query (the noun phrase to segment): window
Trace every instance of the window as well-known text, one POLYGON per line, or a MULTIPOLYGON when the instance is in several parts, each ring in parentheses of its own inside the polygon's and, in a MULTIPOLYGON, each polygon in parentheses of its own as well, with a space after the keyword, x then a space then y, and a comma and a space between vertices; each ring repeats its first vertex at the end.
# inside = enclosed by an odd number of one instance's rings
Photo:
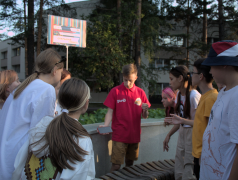
POLYGON ((184 44, 184 39, 183 37, 173 36, 159 36, 159 43, 158 43, 161 47, 162 45, 165 46, 173 46, 182 47, 184 44))
POLYGON ((2 72, 3 70, 7 70, 7 67, 1 67, 2 72))
POLYGON ((5 51, 1 53, 1 59, 7 59, 7 51, 5 51))
POLYGON ((20 65, 13 65, 13 69, 18 73, 20 73, 20 65))
POLYGON ((13 57, 16 56, 20 56, 20 47, 18 48, 13 49, 13 57))
POLYGON ((158 67, 158 69, 163 68, 170 68, 174 67, 178 65, 178 60, 163 59, 155 58, 149 65, 149 67, 153 69, 157 69, 158 67))
POLYGON ((208 37, 207 40, 207 44, 211 44, 215 42, 218 42, 219 40, 219 38, 208 37))
POLYGON ((149 94, 152 95, 162 95, 162 91, 164 88, 169 86, 169 83, 157 83, 153 84, 150 84, 149 87, 149 94))

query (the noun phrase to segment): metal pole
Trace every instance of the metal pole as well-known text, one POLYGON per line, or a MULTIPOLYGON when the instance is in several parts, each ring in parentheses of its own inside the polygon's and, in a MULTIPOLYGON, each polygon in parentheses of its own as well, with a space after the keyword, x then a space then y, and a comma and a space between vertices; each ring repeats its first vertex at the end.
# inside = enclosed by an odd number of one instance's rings
POLYGON ((67 49, 66 54, 66 70, 68 70, 68 46, 66 46, 66 51, 67 49))

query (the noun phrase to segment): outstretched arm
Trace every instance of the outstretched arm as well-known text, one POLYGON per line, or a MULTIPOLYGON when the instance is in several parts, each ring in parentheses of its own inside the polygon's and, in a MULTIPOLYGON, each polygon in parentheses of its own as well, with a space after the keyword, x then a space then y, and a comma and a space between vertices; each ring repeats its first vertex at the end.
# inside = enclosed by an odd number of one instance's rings
MULTIPOLYGON (((104 125, 99 125, 99 127, 106 127, 110 125, 112 119, 113 113, 113 109, 109 108, 108 107, 107 115, 106 113, 104 125)), ((104 133, 106 134, 102 134, 105 135, 110 133, 104 133)))
POLYGON ((171 117, 167 117, 164 119, 164 123, 165 122, 176 125, 183 124, 184 124, 188 125, 193 126, 194 122, 193 120, 186 119, 181 117, 174 114, 171 114, 171 117))

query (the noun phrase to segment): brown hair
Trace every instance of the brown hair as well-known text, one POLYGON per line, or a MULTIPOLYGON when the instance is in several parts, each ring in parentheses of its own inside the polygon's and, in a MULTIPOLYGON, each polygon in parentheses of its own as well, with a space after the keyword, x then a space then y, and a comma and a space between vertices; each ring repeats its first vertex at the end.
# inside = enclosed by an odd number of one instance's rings
POLYGON ((20 86, 17 89, 14 94, 14 99, 16 99, 27 86, 33 81, 38 78, 39 74, 50 74, 55 66, 59 67, 57 68, 59 69, 63 68, 63 63, 58 63, 61 59, 61 56, 54 50, 50 48, 43 51, 37 56, 35 63, 35 72, 22 82, 20 86), (56 65, 57 62, 58 64, 56 65))
POLYGON ((211 83, 213 80, 212 74, 210 74, 210 71, 211 67, 209 66, 202 65, 202 64, 205 59, 206 58, 202 58, 200 59, 199 59, 195 61, 193 66, 196 67, 196 68, 198 72, 198 73, 202 73, 205 78, 205 79, 207 83, 211 83))
POLYGON ((129 64, 124 66, 123 65, 122 72, 123 76, 128 76, 132 74, 137 74, 138 70, 137 72, 137 68, 135 64, 129 64))
MULTIPOLYGON (((49 150, 51 157, 51 161, 54 166, 62 173, 62 170, 67 168, 71 170, 75 169, 66 161, 68 161, 74 164, 78 161, 81 162, 85 160, 82 157, 82 155, 86 155, 89 153, 81 148, 77 138, 91 137, 90 136, 84 127, 76 120, 68 116, 64 111, 62 114, 52 120, 52 121, 47 128, 44 136, 38 141, 29 146, 34 146, 41 142, 42 140, 46 140, 47 143, 42 147, 39 150, 35 151, 38 154, 49 146, 49 150)), ((85 99, 87 100, 90 95, 90 91, 88 85, 82 80, 76 78, 72 78, 65 81, 62 85, 59 92, 59 102, 62 107, 69 110, 69 114, 77 110, 76 110, 72 111, 69 109, 73 109, 76 107, 82 107, 78 109, 81 110, 85 107, 85 99)))
POLYGON ((8 87, 10 85, 15 81, 18 76, 16 72, 13 70, 5 70, 1 72, 0 73, 0 100, 6 101, 7 97, 8 97, 6 93, 6 90, 8 87))
MULTIPOLYGON (((191 119, 190 110, 190 91, 193 89, 192 84, 191 77, 189 71, 187 67, 183 65, 179 66, 175 66, 177 67, 171 69, 170 72, 171 74, 177 78, 179 78, 180 75, 182 75, 184 84, 187 80, 188 81, 188 85, 186 91, 185 103, 184 112, 184 118, 188 118, 191 119)), ((177 99, 177 103, 175 107, 175 113, 179 115, 180 115, 180 109, 181 97, 181 92, 179 91, 177 99)))

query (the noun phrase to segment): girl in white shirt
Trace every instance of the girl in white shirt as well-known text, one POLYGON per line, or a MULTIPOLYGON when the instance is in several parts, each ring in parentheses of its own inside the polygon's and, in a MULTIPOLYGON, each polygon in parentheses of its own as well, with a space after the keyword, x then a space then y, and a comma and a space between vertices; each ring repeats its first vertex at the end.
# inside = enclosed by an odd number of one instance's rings
MULTIPOLYGON (((179 90, 177 97, 175 101, 176 104, 175 109, 175 113, 181 117, 192 120, 194 120, 195 113, 200 99, 201 95, 197 90, 193 89, 192 84, 191 77, 188 68, 185 66, 177 66, 171 69, 169 74, 170 82, 170 86, 175 90, 179 90)), ((171 136, 179 129, 179 134, 176 151, 175 162, 175 180, 184 179, 196 180, 196 178, 193 174, 193 161, 194 159, 192 155, 192 126, 184 124, 179 125, 175 125, 170 131, 163 142, 164 150, 168 151, 169 148, 168 144, 171 136)))
POLYGON ((5 103, 1 112, 0 125, 0 178, 6 180, 11 179, 14 168, 14 164, 15 158, 19 150, 28 138, 28 130, 36 125, 43 117, 48 116, 54 116, 56 96, 54 87, 57 85, 61 78, 62 69, 64 65, 61 60, 61 56, 57 52, 52 49, 47 49, 39 54, 35 62, 35 72, 22 82, 14 92, 14 94, 10 94, 5 103))
POLYGON ((87 84, 82 80, 75 78, 71 78, 63 83, 59 91, 59 103, 64 108, 62 114, 54 118, 48 117, 44 117, 29 133, 29 139, 20 150, 16 158, 15 165, 15 170, 13 174, 12 180, 44 179, 67 180, 91 180, 95 178, 95 174, 94 155, 92 142, 89 134, 78 121, 80 115, 86 112, 88 107, 90 95, 90 90, 87 84))
POLYGON ((1 72, 0 73, 0 110, 1 110, 6 100, 11 92, 19 85, 20 85, 20 80, 19 82, 18 74, 13 70, 5 70, 1 72))

